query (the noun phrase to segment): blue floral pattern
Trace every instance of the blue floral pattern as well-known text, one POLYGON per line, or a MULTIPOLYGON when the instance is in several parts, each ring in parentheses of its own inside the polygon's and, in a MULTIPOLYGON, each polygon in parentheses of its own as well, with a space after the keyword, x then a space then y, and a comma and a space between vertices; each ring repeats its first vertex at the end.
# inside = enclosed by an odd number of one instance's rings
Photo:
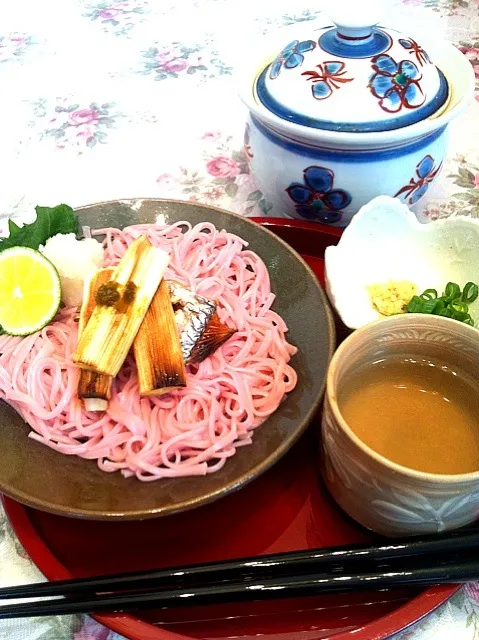
POLYGON ((427 155, 416 165, 416 176, 410 179, 410 182, 399 190, 394 197, 404 196, 404 201, 411 205, 415 204, 427 191, 431 182, 436 178, 442 167, 442 163, 437 167, 434 166, 435 162, 431 155, 427 155))
POLYGON ((316 65, 319 71, 306 71, 300 74, 312 82, 312 93, 314 98, 321 100, 328 98, 332 94, 334 89, 338 89, 341 84, 351 82, 353 78, 344 77, 346 70, 344 62, 334 61, 327 61, 322 64, 316 65))
POLYGON ((296 211, 303 218, 310 220, 317 220, 324 223, 336 223, 340 221, 342 216, 340 211, 346 208, 351 202, 351 196, 347 191, 340 189, 333 189, 334 177, 333 171, 327 168, 318 166, 309 166, 304 171, 304 184, 298 183, 292 183, 286 190, 289 196, 296 204, 296 211))
POLYGON ((302 41, 294 40, 287 45, 280 53, 272 64, 270 71, 270 78, 273 79, 277 78, 283 66, 288 69, 296 68, 302 64, 304 60, 304 53, 312 50, 316 47, 316 43, 311 40, 302 41))
POLYGON ((379 99, 379 106, 385 111, 391 113, 397 113, 404 107, 408 109, 415 109, 424 103, 425 97, 419 83, 423 75, 412 61, 404 60, 397 63, 390 55, 382 54, 372 58, 372 67, 375 73, 371 77, 368 85, 373 95, 379 99))
POLYGON ((415 55, 416 59, 421 66, 425 63, 430 63, 431 61, 428 55, 425 51, 416 41, 411 38, 404 39, 399 39, 399 43, 404 49, 408 50, 411 55, 415 55))

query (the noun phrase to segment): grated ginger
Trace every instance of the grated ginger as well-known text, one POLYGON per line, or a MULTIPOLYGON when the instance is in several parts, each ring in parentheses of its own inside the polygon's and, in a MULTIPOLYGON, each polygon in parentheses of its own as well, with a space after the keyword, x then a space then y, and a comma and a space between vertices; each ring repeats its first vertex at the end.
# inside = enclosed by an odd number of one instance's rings
POLYGON ((375 284, 366 287, 368 291, 373 307, 377 311, 382 315, 387 316, 399 314, 407 312, 405 308, 412 298, 417 293, 417 289, 416 285, 408 281, 393 281, 391 280, 386 283, 375 284))

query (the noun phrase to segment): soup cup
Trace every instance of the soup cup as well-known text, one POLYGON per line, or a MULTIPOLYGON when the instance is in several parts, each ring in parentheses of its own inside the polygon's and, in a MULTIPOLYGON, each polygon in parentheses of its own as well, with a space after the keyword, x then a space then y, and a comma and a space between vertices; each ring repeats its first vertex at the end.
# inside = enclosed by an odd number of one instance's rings
POLYGON ((479 384, 479 330, 449 318, 431 315, 408 314, 394 316, 374 322, 356 331, 343 342, 334 355, 329 368, 322 424, 322 473, 326 484, 335 501, 354 519, 367 528, 389 537, 435 533, 465 526, 479 517, 479 472, 449 475, 422 472, 399 465, 377 453, 358 438, 342 416, 338 403, 338 397, 347 377, 363 364, 389 356, 415 356, 448 365, 454 370, 464 371, 479 384))

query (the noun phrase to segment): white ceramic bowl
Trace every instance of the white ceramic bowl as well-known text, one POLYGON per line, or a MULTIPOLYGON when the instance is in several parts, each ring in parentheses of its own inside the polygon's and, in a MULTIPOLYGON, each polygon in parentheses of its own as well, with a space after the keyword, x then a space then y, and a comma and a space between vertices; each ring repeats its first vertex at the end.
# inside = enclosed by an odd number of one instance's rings
MULTIPOLYGON (((251 170, 261 189, 272 203, 274 215, 304 219, 345 227, 362 206, 378 195, 399 196, 406 204, 413 205, 425 194, 429 186, 440 174, 447 147, 448 123, 459 115, 473 95, 474 77, 472 66, 462 53, 450 43, 436 39, 423 43, 437 67, 446 77, 449 87, 449 96, 445 104, 430 116, 412 124, 388 130, 353 131, 316 128, 296 123, 287 112, 281 117, 266 107, 256 94, 257 80, 273 58, 270 54, 262 63, 254 46, 252 59, 245 63, 243 76, 240 82, 240 96, 250 112, 245 135, 245 150, 251 170)), ((300 55, 305 64, 298 71, 316 67, 319 46, 300 55)), ((348 99, 339 114, 343 122, 351 121, 350 111, 355 109, 354 99, 348 99)), ((313 46, 321 35, 321 30, 316 30, 303 42, 296 41, 299 47, 313 46)), ((291 84, 289 95, 296 96, 297 88, 291 84)), ((403 58, 413 59, 403 48, 403 58)), ((345 95, 346 89, 340 89, 336 95, 345 95)), ((316 100, 318 110, 322 105, 316 100)))
POLYGON ((329 490, 336 501, 350 516, 366 527, 389 537, 442 532, 467 525, 479 517, 479 472, 451 475, 427 473, 410 469, 390 461, 363 443, 350 428, 341 414, 337 400, 343 383, 348 374, 363 363, 392 354, 404 356, 416 355, 422 358, 441 361, 457 369, 465 371, 474 379, 479 381, 479 332, 468 325, 450 319, 431 315, 414 314, 395 316, 369 325, 355 332, 344 341, 334 355, 329 367, 322 425, 322 472, 329 490))
MULTIPOLYGON (((327 247, 325 254, 326 286, 329 297, 344 324, 351 329, 357 329, 381 317, 373 307, 366 286, 392 280, 407 280, 417 285, 418 293, 430 287, 442 292, 448 282, 455 282, 462 287, 469 281, 479 283, 479 220, 463 216, 453 217, 424 224, 419 223, 415 215, 397 199, 380 195, 361 209, 344 232, 337 246, 327 247)), ((479 298, 470 307, 471 314, 477 326, 479 318, 479 298)))

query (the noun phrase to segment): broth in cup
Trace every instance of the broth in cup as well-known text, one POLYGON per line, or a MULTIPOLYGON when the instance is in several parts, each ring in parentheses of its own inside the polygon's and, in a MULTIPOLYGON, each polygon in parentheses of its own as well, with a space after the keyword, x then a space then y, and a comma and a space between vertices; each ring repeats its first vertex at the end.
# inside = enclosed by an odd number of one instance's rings
POLYGON ((405 357, 399 356, 387 357, 362 365, 346 380, 338 397, 338 403, 341 414, 353 432, 370 448, 395 463, 413 469, 430 473, 445 474, 469 473, 479 470, 479 386, 464 372, 451 367, 440 361, 411 356, 405 357))
POLYGON ((357 330, 343 342, 334 356, 329 369, 322 427, 323 458, 322 471, 327 486, 336 501, 353 518, 368 528, 390 537, 438 532, 467 525, 479 517, 479 330, 457 321, 433 315, 407 314, 383 319, 357 330))

